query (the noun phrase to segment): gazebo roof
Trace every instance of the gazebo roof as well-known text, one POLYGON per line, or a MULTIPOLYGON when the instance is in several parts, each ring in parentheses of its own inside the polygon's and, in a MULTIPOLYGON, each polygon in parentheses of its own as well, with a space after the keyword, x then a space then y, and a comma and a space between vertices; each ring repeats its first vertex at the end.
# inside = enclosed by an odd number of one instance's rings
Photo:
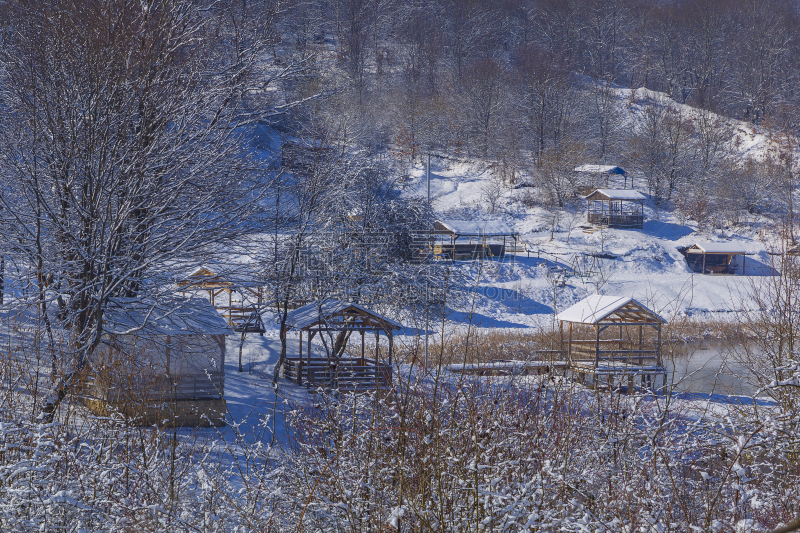
POLYGON ((286 326, 293 329, 304 330, 312 329, 318 326, 339 330, 343 329, 372 330, 379 329, 387 331, 403 328, 401 324, 363 307, 357 304, 338 300, 329 299, 322 302, 314 302, 291 311, 287 313, 286 326))
POLYGON ((199 298, 173 298, 162 300, 150 298, 136 298, 116 297, 110 299, 104 312, 103 328, 105 332, 113 335, 136 334, 151 336, 156 335, 226 335, 234 332, 207 299, 199 298))
POLYGON ((611 200, 618 200, 641 201, 646 200, 646 197, 637 191, 630 189, 597 189, 585 198, 588 200, 600 199, 611 200))
POLYGON ((615 323, 643 324, 656 322, 667 323, 663 318, 634 299, 629 297, 605 295, 594 294, 558 314, 555 318, 561 321, 584 324, 615 323))
POLYGON ((688 249, 686 253, 703 254, 718 254, 737 255, 748 254, 747 250, 740 244, 733 242, 726 242, 716 243, 706 242, 704 243, 697 243, 688 249))

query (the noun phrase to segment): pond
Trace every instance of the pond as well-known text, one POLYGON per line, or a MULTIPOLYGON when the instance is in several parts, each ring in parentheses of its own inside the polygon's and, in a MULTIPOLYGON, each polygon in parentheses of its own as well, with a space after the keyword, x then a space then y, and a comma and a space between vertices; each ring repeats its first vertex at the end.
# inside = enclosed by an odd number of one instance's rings
POLYGON ((744 379, 748 372, 731 355, 731 344, 718 340, 703 340, 676 346, 671 349, 665 346, 663 358, 664 365, 669 371, 668 382, 673 384, 676 390, 683 392, 752 396, 756 389, 744 379))

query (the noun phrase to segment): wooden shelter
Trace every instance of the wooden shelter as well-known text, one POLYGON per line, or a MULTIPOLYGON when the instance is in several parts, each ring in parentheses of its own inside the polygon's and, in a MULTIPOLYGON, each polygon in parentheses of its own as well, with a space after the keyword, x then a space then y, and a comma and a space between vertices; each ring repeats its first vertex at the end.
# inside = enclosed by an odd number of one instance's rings
POLYGON ((742 245, 730 242, 724 242, 722 243, 696 243, 685 250, 685 254, 689 268, 693 271, 703 274, 734 274, 734 269, 731 265, 733 257, 737 255, 742 255, 742 275, 745 275, 745 266, 747 251, 742 245))
POLYGON ((184 279, 177 283, 182 297, 205 295, 213 306, 218 310, 233 329, 238 332, 256 332, 263 336, 265 328, 259 311, 264 302, 263 291, 263 285, 256 276, 252 274, 246 266, 235 266, 224 269, 226 273, 221 274, 207 266, 202 266, 193 271, 184 279))
POLYGON ((586 197, 587 203, 587 221, 592 224, 620 228, 643 228, 644 217, 643 212, 643 205, 646 197, 637 191, 629 189, 597 189, 586 197))
POLYGON ((622 385, 625 378, 629 389, 634 387, 636 377, 640 379, 639 386, 653 388, 657 378, 662 377, 666 385, 666 374, 661 355, 661 329, 666 320, 631 297, 592 295, 555 316, 560 325, 562 348, 567 357, 568 370, 583 383, 590 379, 592 387, 597 387, 604 380, 609 388, 622 385), (645 327, 656 333, 654 340, 646 338, 645 327))
POLYGON ((94 352, 93 372, 84 390, 87 405, 96 413, 104 415, 114 412, 123 414, 130 422, 148 425, 165 421, 170 424, 195 426, 224 425, 225 409, 224 390, 225 336, 234 332, 206 299, 177 299, 166 301, 132 298, 112 298, 104 313, 102 345, 94 352))
POLYGON ((461 260, 471 260, 495 257, 500 258, 505 257, 507 243, 512 243, 515 250, 519 234, 502 222, 496 221, 480 221, 442 220, 435 222, 432 234, 434 238, 433 249, 434 256, 442 259, 461 260))
POLYGON ((286 329, 299 332, 299 350, 297 358, 287 358, 283 369, 284 377, 313 388, 330 387, 342 390, 362 390, 391 386, 393 347, 393 331, 403 328, 400 324, 354 303, 335 300, 326 300, 322 302, 315 302, 291 311, 287 314, 286 329), (344 357, 344 350, 352 333, 360 334, 360 357, 344 357), (388 362, 384 363, 380 357, 380 337, 382 332, 388 338, 388 362), (365 336, 368 332, 375 335, 375 352, 371 357, 366 353, 365 336), (311 342, 317 334, 323 342, 324 354, 313 356, 314 347, 311 342), (306 332, 306 349, 304 355, 303 336, 306 332))

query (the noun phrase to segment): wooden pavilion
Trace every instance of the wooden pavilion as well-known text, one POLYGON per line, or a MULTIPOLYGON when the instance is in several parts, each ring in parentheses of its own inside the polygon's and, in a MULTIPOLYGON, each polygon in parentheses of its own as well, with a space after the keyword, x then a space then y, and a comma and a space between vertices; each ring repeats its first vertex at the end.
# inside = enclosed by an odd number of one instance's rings
POLYGON ((560 325, 562 350, 567 356, 568 368, 573 377, 596 388, 603 383, 610 388, 624 385, 625 379, 629 390, 635 386, 635 378, 639 377, 639 387, 654 388, 657 378, 663 377, 662 385, 666 385, 666 374, 661 355, 661 329, 666 320, 631 297, 592 295, 555 316, 560 325), (656 332, 655 340, 645 338, 645 328, 651 328, 656 332))
POLYGON ((503 222, 491 221, 439 220, 435 222, 432 235, 435 239, 433 246, 434 257, 455 260, 470 260, 496 257, 501 258, 505 257, 507 243, 512 243, 515 250, 520 235, 503 222))
POLYGON ((211 303, 222 315, 235 332, 256 332, 263 336, 265 329, 259 310, 264 302, 262 283, 250 273, 244 271, 246 267, 235 267, 224 269, 226 273, 222 274, 205 265, 193 271, 184 279, 177 283, 182 297, 205 295, 211 303))
POLYGON ((637 191, 629 189, 597 189, 586 197, 587 203, 587 222, 597 225, 620 228, 643 228, 644 217, 643 212, 643 205, 646 197, 637 191))
POLYGON ((291 311, 287 315, 286 330, 296 330, 299 334, 299 350, 297 358, 287 358, 283 367, 284 377, 312 388, 320 387, 354 391, 390 387, 392 378, 393 332, 402 328, 400 324, 365 308, 358 304, 329 299, 321 302, 315 302, 291 311), (353 332, 360 334, 360 357, 345 357, 345 350, 350 337, 353 332), (368 332, 375 335, 375 351, 373 357, 366 353, 365 336, 368 332), (388 362, 381 361, 380 350, 381 332, 388 338, 388 362), (312 341, 318 334, 322 340, 324 353, 320 354, 318 345, 316 355, 312 341), (305 355, 303 349, 303 332, 307 333, 305 355))
POLYGON ((689 268, 693 271, 703 274, 732 274, 736 271, 731 265, 734 256, 738 255, 742 255, 742 275, 745 275, 745 266, 747 251, 742 245, 730 242, 724 242, 722 243, 696 243, 685 250, 685 254, 689 268))

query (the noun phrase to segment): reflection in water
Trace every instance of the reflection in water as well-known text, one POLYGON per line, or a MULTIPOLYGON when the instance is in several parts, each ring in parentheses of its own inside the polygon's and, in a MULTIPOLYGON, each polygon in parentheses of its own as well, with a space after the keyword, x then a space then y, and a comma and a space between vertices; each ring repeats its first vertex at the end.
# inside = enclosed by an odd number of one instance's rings
POLYGON ((674 385, 676 390, 684 392, 725 394, 732 395, 752 395, 755 389, 743 378, 748 372, 730 356, 730 346, 726 342, 715 340, 705 340, 674 347, 671 351, 665 347, 664 358, 664 364, 670 373, 669 378, 674 385))

